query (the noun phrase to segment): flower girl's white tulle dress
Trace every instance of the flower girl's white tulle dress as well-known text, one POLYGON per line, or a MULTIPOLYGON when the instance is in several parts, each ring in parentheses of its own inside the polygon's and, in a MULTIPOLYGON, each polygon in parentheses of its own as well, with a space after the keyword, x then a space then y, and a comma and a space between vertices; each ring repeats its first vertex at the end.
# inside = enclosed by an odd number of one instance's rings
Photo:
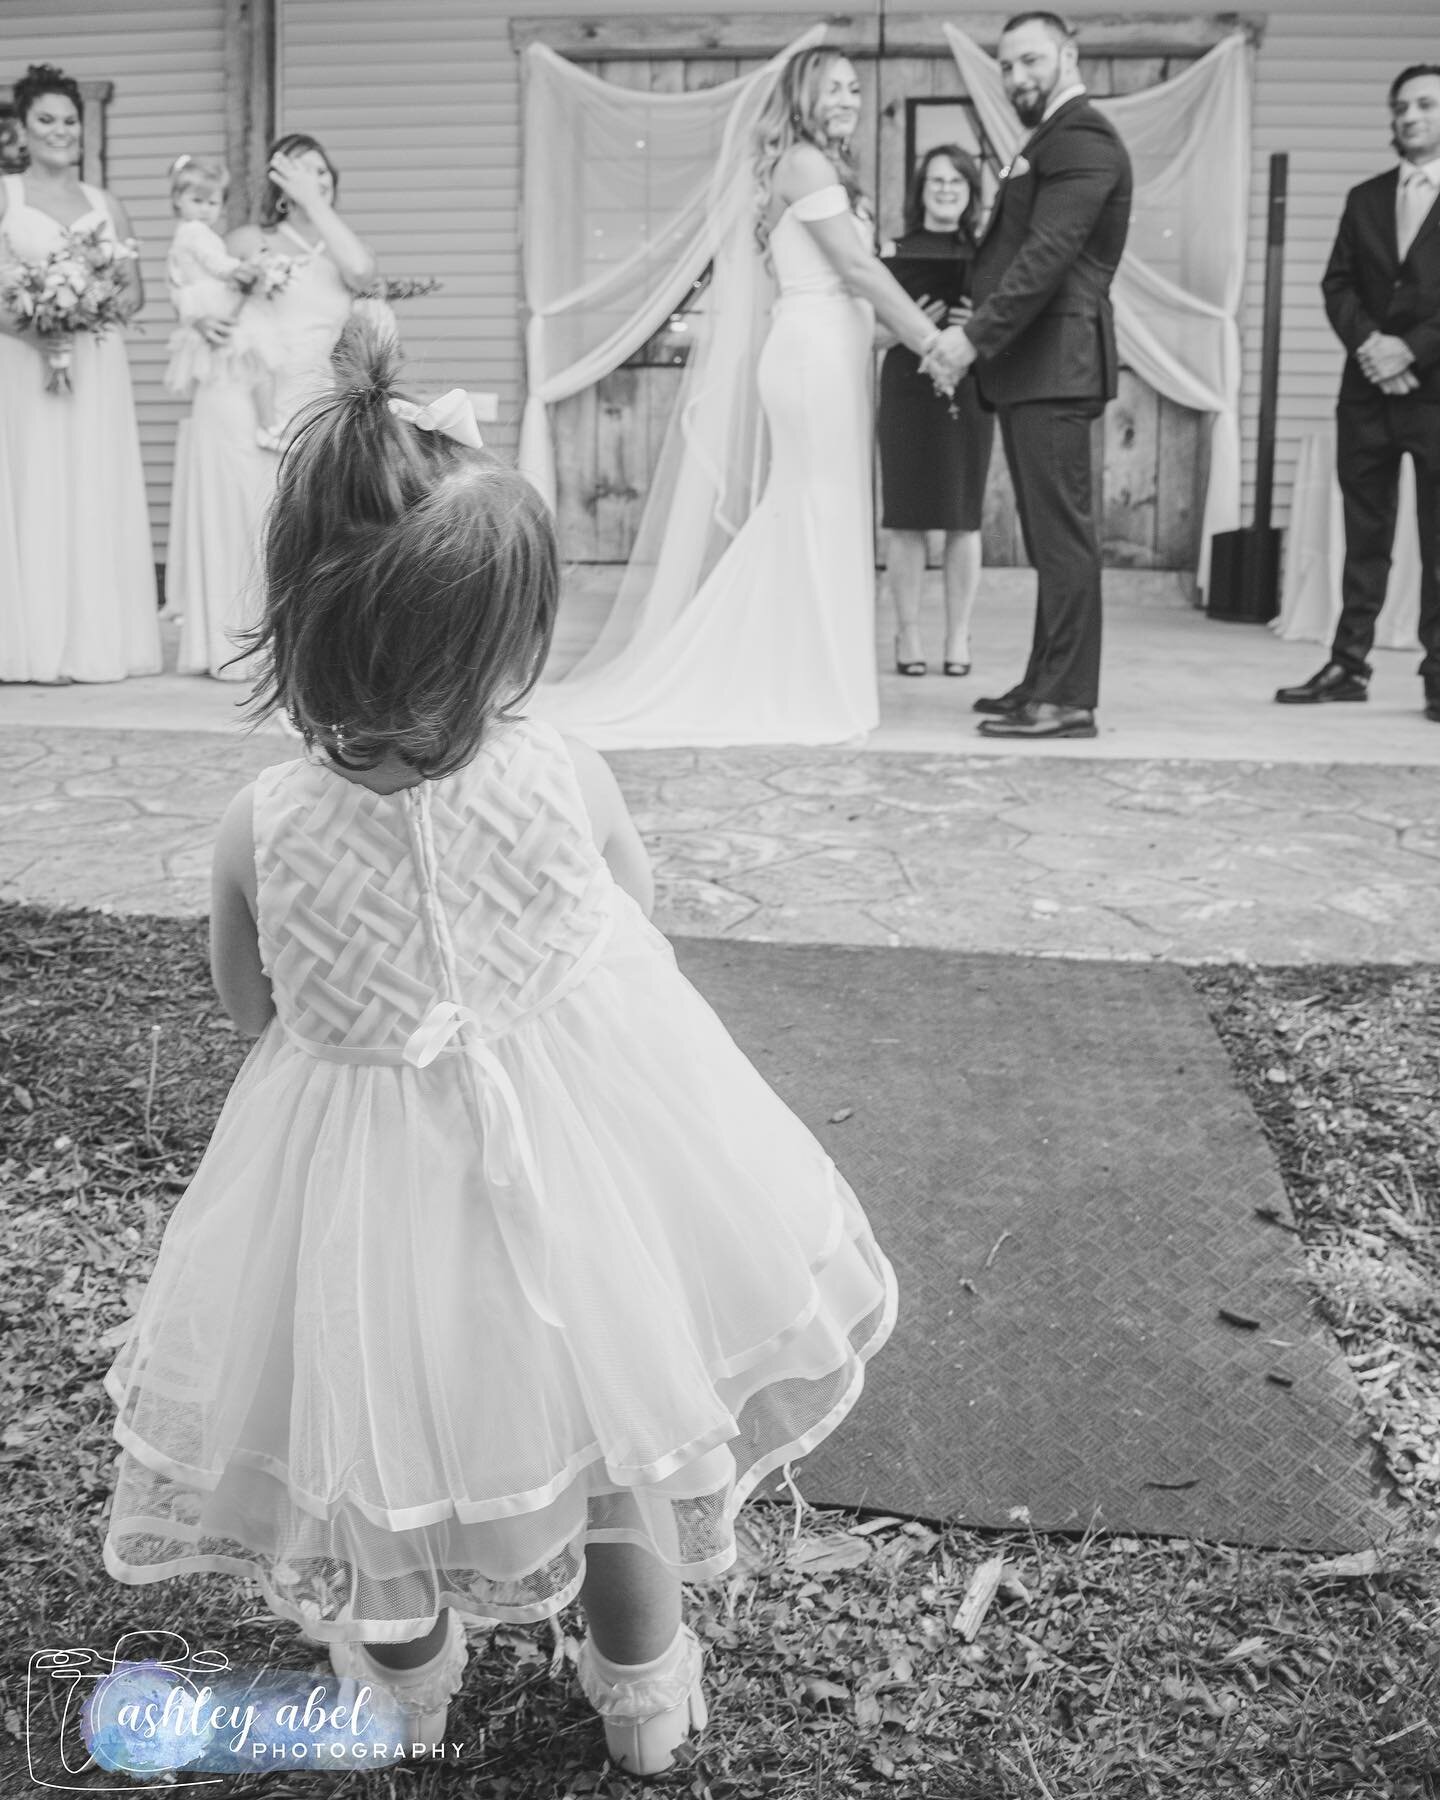
POLYGON ((895 1281, 855 1199, 822 1149, 743 1056, 596 851, 568 752, 552 728, 529 720, 498 728, 474 761, 453 776, 384 796, 307 761, 271 768, 258 781, 254 812, 260 941, 278 1012, 238 1076, 203 1162, 173 1217, 129 1341, 108 1377, 123 1451, 105 1556, 112 1575, 135 1583, 198 1570, 255 1576, 273 1608, 321 1639, 414 1637, 448 1604, 471 1618, 535 1619, 554 1612, 577 1592, 586 1540, 646 1542, 688 1577, 715 1575, 732 1560, 734 1512, 764 1473, 817 1444, 847 1413, 895 1316, 895 1281))

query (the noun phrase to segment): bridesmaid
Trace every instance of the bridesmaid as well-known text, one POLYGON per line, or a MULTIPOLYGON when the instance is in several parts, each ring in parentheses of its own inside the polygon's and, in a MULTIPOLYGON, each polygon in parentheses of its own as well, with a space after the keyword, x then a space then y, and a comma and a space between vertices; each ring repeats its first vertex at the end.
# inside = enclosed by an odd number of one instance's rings
MULTIPOLYGON (((279 464, 273 450, 260 447, 252 393, 236 381, 200 388, 177 450, 169 588, 170 604, 183 616, 178 669, 240 682, 252 673, 237 657, 235 635, 258 622, 261 599, 259 563, 264 521, 279 464)), ((330 355, 352 308, 355 293, 372 283, 375 258, 334 210, 339 175, 317 139, 291 132, 272 145, 259 226, 241 226, 226 239, 231 254, 249 261, 265 251, 290 258, 295 265, 288 283, 269 299, 251 298, 245 305, 258 310, 275 358, 275 449, 282 449, 297 413, 331 385, 330 355)), ((222 339, 229 326, 217 321, 215 332, 222 339)))
POLYGON ((270 151, 269 176, 259 227, 243 228, 232 235, 230 249, 244 259, 269 250, 297 261, 291 281, 265 305, 278 341, 281 361, 277 374, 276 415, 282 438, 301 408, 330 389, 332 378, 329 359, 357 295, 371 285, 377 272, 374 256, 335 211, 339 175, 316 138, 293 132, 278 139, 270 151))
MULTIPOLYGON (((72 393, 49 394, 44 348, 35 336, 0 307, 0 680, 17 682, 110 681, 157 672, 161 664, 153 554, 128 360, 120 333, 78 334, 73 346, 72 393)), ((0 264, 39 261, 60 245, 66 228, 99 224, 106 236, 128 239, 131 224, 115 196, 80 181, 81 97, 77 83, 52 65, 33 65, 14 87, 14 106, 28 163, 25 174, 0 177, 0 264)), ((144 303, 137 262, 124 265, 128 318, 144 303)))

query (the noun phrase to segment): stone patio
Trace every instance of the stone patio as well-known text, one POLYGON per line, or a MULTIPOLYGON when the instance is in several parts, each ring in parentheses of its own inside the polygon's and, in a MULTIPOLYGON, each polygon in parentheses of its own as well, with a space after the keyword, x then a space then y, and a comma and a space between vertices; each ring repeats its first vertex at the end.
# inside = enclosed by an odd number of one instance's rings
MULTIPOLYGON (((665 931, 786 941, 917 946, 1086 957, 1276 962, 1433 960, 1440 946, 1440 732, 1420 718, 1413 652, 1380 652, 1369 705, 1283 710, 1268 701, 1273 687, 1323 660, 1316 646, 1282 644, 1262 628, 1215 625, 1186 605, 1172 580, 1148 577, 1109 601, 1104 735, 1096 741, 1006 747, 975 738, 969 699, 1013 680, 1028 631, 1027 576, 1004 570, 988 578, 976 625, 977 675, 966 681, 882 675, 882 729, 864 746, 620 753, 610 758, 656 862, 659 924, 665 931)), ((247 736, 236 727, 234 686, 170 674, 111 687, 0 688, 0 898, 189 915, 206 910, 212 832, 231 794, 261 767, 294 754, 294 740, 273 725, 247 736)), ((556 650, 558 667, 574 659, 585 633, 572 616, 556 650)))

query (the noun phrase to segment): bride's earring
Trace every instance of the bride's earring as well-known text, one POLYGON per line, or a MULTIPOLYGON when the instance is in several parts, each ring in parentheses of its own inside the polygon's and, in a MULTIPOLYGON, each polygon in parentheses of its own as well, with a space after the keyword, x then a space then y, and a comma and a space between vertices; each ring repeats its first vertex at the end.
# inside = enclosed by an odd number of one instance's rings
POLYGON ((283 218, 289 215, 290 207, 290 202, 287 196, 282 194, 277 200, 275 210, 278 217, 283 218))

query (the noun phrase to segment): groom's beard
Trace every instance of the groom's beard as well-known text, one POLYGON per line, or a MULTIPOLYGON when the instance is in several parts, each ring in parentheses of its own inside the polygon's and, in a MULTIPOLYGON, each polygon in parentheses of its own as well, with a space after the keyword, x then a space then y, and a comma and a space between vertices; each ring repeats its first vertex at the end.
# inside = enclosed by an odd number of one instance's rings
POLYGON ((1028 128, 1032 129, 1041 122, 1047 105, 1056 88, 1056 83, 1046 90, 1033 90, 1023 96, 1012 96, 1011 103, 1022 123, 1028 128))

